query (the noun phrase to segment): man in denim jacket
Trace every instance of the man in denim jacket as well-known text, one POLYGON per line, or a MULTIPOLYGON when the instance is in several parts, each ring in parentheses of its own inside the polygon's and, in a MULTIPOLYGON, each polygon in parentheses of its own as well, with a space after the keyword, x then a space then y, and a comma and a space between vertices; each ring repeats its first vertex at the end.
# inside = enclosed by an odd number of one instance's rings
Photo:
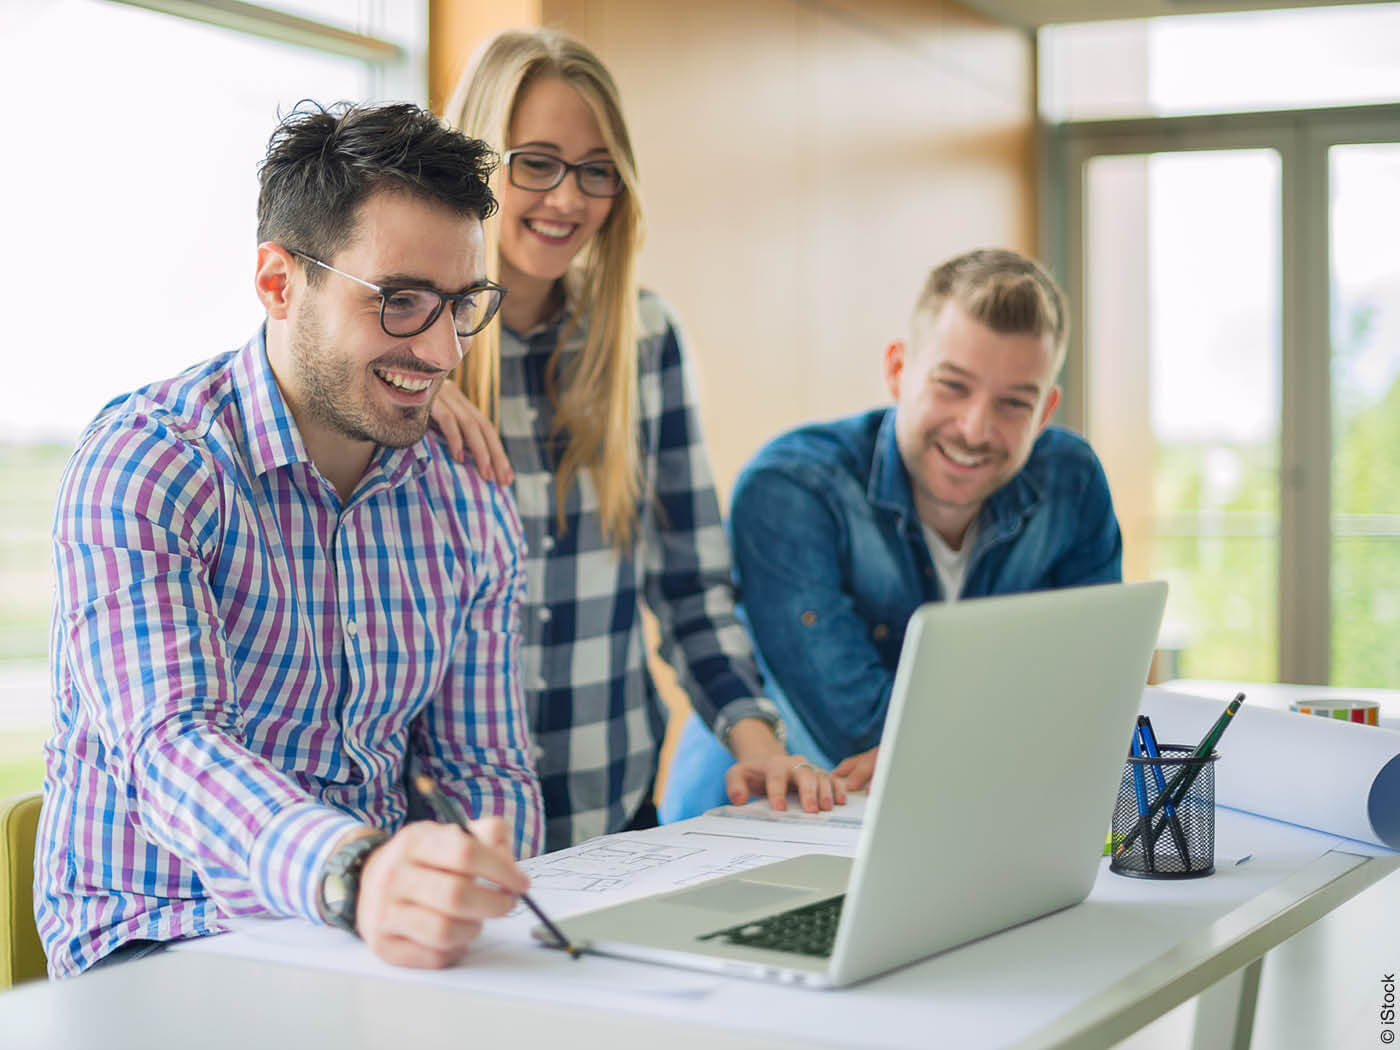
MULTIPOLYGON (((896 406, 792 430, 771 442, 750 461, 735 486, 729 526, 742 602, 770 687, 788 723, 788 748, 847 777, 851 789, 865 785, 873 771, 906 625, 920 603, 1108 582, 1121 580, 1121 538, 1106 478, 1097 457, 1082 438, 1049 422, 1061 395, 1055 380, 1065 355, 1067 324, 1064 295, 1041 266, 1012 251, 980 249, 945 262, 933 271, 915 307, 911 339, 889 344, 882 369, 896 406)), ((676 796, 704 794, 697 733, 684 735, 674 771, 676 796)))

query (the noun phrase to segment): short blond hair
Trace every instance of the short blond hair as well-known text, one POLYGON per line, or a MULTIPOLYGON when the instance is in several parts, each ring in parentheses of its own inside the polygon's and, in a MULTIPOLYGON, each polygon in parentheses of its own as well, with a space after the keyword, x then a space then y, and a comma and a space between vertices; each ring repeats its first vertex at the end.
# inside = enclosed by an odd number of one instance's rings
POLYGON ((977 249, 945 261, 931 272, 917 300, 914 311, 914 329, 917 334, 931 325, 948 301, 957 302, 971 318, 1001 334, 1050 335, 1054 353, 1054 374, 1058 373, 1064 361, 1068 337, 1068 315, 1066 297, 1049 273, 1036 261, 1008 249, 977 249))

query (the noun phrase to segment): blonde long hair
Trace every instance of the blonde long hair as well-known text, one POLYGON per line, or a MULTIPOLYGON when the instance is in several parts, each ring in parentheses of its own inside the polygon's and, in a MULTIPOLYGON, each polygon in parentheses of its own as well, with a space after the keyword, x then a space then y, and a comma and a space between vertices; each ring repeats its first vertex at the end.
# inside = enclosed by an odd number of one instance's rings
MULTIPOLYGON (((553 434, 568 432, 569 440, 555 474, 559 527, 564 528, 566 498, 581 469, 590 470, 596 487, 603 535, 621 550, 634 536, 641 485, 638 440, 637 284, 636 261, 642 235, 637 169, 616 86, 602 62, 580 42, 554 30, 503 31, 486 42, 468 65, 447 104, 443 119, 502 153, 514 108, 524 86, 534 77, 556 77, 573 87, 592 111, 624 183, 597 235, 572 261, 564 287, 573 307, 571 324, 562 334, 549 366, 549 393, 554 405, 553 434), (587 326, 586 345, 567 375, 562 374, 562 349, 582 315, 587 326)), ((479 335, 456 378, 464 393, 498 426, 500 395, 500 330, 495 324, 479 335)), ((486 253, 495 278, 499 273, 499 218, 486 222, 486 253)), ((498 168, 493 187, 506 175, 498 168)))

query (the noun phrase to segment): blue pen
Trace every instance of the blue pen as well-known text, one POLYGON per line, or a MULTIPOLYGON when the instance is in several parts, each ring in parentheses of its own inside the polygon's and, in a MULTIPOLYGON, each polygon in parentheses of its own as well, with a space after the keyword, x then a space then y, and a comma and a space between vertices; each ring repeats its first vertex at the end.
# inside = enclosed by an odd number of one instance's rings
MULTIPOLYGON (((1172 803, 1168 802, 1163 806, 1173 838, 1186 869, 1190 869, 1192 864, 1184 833, 1172 803)), ((1154 732, 1148 716, 1138 716, 1138 729, 1143 750, 1149 758, 1158 759, 1160 754, 1154 732)), ((1159 794, 1166 791, 1165 778, 1159 763, 1152 763, 1151 768, 1159 794)))
MULTIPOLYGON (((1141 822, 1146 822, 1149 808, 1147 800, 1145 780, 1141 763, 1131 761, 1138 810, 1141 822)), ((1154 846, 1150 834, 1144 836, 1144 850, 1147 869, 1155 872, 1154 846)), ((1140 744, 1137 733, 1133 734, 1130 753, 1134 758, 1140 754, 1140 744)))

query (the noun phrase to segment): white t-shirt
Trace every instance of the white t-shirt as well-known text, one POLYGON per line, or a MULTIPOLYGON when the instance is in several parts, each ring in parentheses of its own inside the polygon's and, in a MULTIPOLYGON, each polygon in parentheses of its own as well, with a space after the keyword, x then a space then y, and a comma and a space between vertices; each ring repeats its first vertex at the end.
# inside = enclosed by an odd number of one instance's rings
POLYGON ((934 564, 945 600, 951 602, 959 600, 971 551, 975 541, 977 528, 974 520, 965 533, 960 548, 955 550, 934 530, 921 523, 926 542, 934 564))

